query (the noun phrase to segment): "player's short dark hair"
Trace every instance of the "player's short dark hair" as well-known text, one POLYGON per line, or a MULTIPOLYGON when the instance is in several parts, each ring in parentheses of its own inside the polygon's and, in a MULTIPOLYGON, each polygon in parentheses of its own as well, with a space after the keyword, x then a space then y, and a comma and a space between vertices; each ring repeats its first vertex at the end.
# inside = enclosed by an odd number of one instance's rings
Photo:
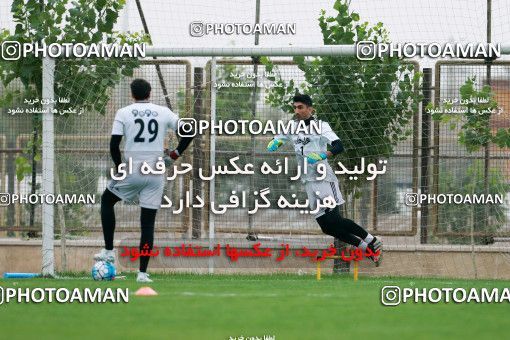
POLYGON ((296 94, 293 98, 293 103, 298 102, 300 102, 310 107, 311 107, 314 105, 310 96, 306 94, 296 94))
POLYGON ((135 79, 130 84, 132 96, 137 100, 144 100, 148 98, 149 98, 151 91, 151 87, 150 83, 143 79, 135 79))

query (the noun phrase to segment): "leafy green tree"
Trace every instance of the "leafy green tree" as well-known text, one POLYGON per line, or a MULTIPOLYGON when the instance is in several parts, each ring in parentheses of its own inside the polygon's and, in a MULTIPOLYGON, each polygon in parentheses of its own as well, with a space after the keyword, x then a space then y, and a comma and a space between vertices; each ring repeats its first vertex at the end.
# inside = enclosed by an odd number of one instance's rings
MULTIPOLYGON (((263 59, 268 71, 275 73, 275 86, 266 98, 272 106, 281 108, 284 112, 292 112, 291 99, 296 92, 308 93, 313 98, 317 116, 327 121, 342 140, 346 151, 341 155, 343 164, 351 168, 358 164, 362 157, 371 162, 376 162, 380 159, 391 156, 397 143, 411 136, 410 121, 421 99, 416 90, 420 79, 420 73, 414 73, 414 66, 396 58, 376 58, 370 61, 361 61, 353 56, 324 56, 312 58, 293 57, 299 68, 304 74, 305 81, 298 84, 295 80, 285 81, 276 68, 267 58, 263 59)), ((319 18, 319 24, 325 45, 354 44, 359 41, 370 41, 376 43, 389 42, 388 32, 381 22, 371 27, 368 22, 361 22, 359 14, 349 10, 348 2, 344 0, 336 0, 334 6, 337 15, 328 17, 323 9, 319 18)), ((347 193, 352 192, 361 183, 350 181, 343 185, 347 193)))
MULTIPOLYGON (((433 112, 433 119, 449 126, 452 131, 459 128, 458 137, 458 142, 466 147, 467 152, 472 153, 487 147, 492 143, 502 148, 510 148, 510 129, 499 128, 494 134, 490 125, 490 119, 492 114, 498 111, 499 106, 490 85, 486 85, 477 90, 476 81, 476 76, 468 79, 460 88, 460 99, 446 100, 442 107, 436 107, 430 103, 427 109, 433 112)), ((439 228, 445 231, 451 231, 468 234, 471 229, 475 232, 482 232, 490 236, 506 222, 505 207, 498 205, 461 205, 447 204, 439 206, 439 228)), ((443 169, 440 173, 440 192, 453 192, 467 195, 476 194, 505 195, 510 189, 499 169, 487 169, 481 161, 477 161, 467 168, 459 165, 459 172, 454 177, 451 170, 443 169)), ((450 242, 459 243, 465 243, 469 241, 469 236, 454 236, 448 238, 450 242)), ((476 243, 483 243, 487 241, 487 236, 474 238, 476 243)))
MULTIPOLYGON (((148 36, 138 33, 128 34, 114 31, 114 26, 125 3, 125 0, 54 0, 50 1, 36 0, 12 0, 11 11, 15 25, 14 33, 4 29, 0 33, 0 41, 16 41, 20 43, 44 43, 48 45, 54 43, 77 43, 128 44, 149 42, 148 36)), ((95 111, 104 114, 110 97, 109 90, 124 77, 132 76, 135 68, 139 65, 138 60, 126 58, 117 59, 109 58, 61 59, 56 60, 54 76, 56 98, 69 98, 69 103, 56 103, 56 110, 66 110, 68 106, 82 109, 86 112, 95 111)), ((22 102, 26 98, 42 98, 42 59, 32 54, 14 61, 0 60, 0 80, 3 86, 3 91, 0 95, 0 104, 5 108, 22 102), (22 89, 16 88, 15 83, 20 83, 22 89)), ((32 193, 37 189, 35 170, 41 158, 41 142, 42 116, 35 113, 32 117, 32 138, 25 147, 24 153, 16 158, 16 173, 18 180, 22 180, 27 174, 32 174, 32 193)), ((8 136, 14 139, 13 131, 8 136)))
MULTIPOLYGON (((247 86, 258 80, 253 78, 253 65, 243 65, 232 63, 218 63, 216 70, 216 82, 210 86, 216 86, 216 119, 224 121, 231 120, 249 120, 253 119, 252 109, 253 97, 253 86, 247 86)), ((235 156, 237 152, 245 152, 251 150, 251 140, 242 136, 240 130, 237 136, 231 136, 227 138, 218 138, 216 142, 216 149, 222 151, 232 151, 232 153, 219 153, 216 158, 216 164, 229 164, 229 159, 235 156)), ((231 188, 237 188, 241 185, 243 190, 248 190, 248 177, 240 175, 231 175, 227 176, 218 176, 217 194, 221 197, 222 200, 226 200, 231 194, 231 188)), ((178 92, 177 101, 180 112, 184 112, 185 106, 185 93, 183 88, 178 92)), ((251 160, 245 155, 241 155, 240 164, 245 164, 241 162, 250 162, 255 164, 255 168, 260 168, 263 160, 251 160)), ((263 182, 268 179, 261 177, 256 177, 255 187, 262 188, 268 183, 263 182)), ((260 95, 261 90, 257 91, 255 100, 257 101, 260 95)), ((257 115, 256 119, 263 120, 264 117, 257 115)))
MULTIPOLYGON (((217 91, 216 95, 217 119, 222 120, 234 119, 238 120, 245 119, 252 119, 252 113, 253 87, 249 86, 236 86, 240 83, 249 84, 253 82, 239 77, 240 74, 252 73, 252 70, 248 71, 249 67, 243 67, 233 64, 220 64, 217 68, 217 76, 216 85, 227 84, 228 87, 220 87, 217 91)), ((256 100, 258 98, 260 91, 258 91, 256 100)))
MULTIPOLYGON (((92 2, 85 0, 57 0, 48 2, 33 0, 13 0, 11 10, 15 24, 14 32, 3 31, 1 36, 3 40, 24 43, 44 42, 48 45, 54 43, 77 43, 130 44, 148 42, 148 38, 141 33, 126 34, 112 30, 126 0, 100 0, 92 2)), ((55 67, 55 97, 70 99, 68 104, 57 103, 57 109, 66 109, 66 105, 70 107, 78 107, 86 111, 96 110, 104 115, 109 98, 109 89, 118 83, 122 77, 133 76, 133 71, 139 64, 136 59, 91 58, 77 59, 57 59, 55 67)), ((25 98, 42 98, 42 59, 32 54, 14 61, 0 60, 0 79, 6 89, 14 80, 19 80, 23 85, 23 91, 21 95, 25 98)), ((39 141, 33 140, 30 147, 37 144, 37 153, 31 157, 36 160, 40 159, 41 115, 33 114, 34 135, 38 136, 39 141)), ((20 156, 17 160, 18 169, 17 173, 19 181, 33 168, 26 157, 20 156)), ((20 100, 17 93, 6 91, 1 99, 4 107, 20 100)))
MULTIPOLYGON (((472 225, 474 233, 482 233, 483 236, 474 237, 475 242, 481 244, 488 242, 488 239, 501 227, 506 223, 506 208, 498 204, 483 205, 477 204, 443 204, 439 206, 439 229, 444 232, 447 231, 463 234, 466 236, 452 236, 448 237, 449 241, 453 243, 462 244, 468 243, 470 239, 469 232, 472 225), (486 208, 489 219, 486 219, 485 214, 486 208)), ((446 168, 442 169, 439 181, 439 188, 441 193, 453 193, 465 195, 481 195, 485 193, 483 163, 481 160, 477 160, 468 166, 462 166, 456 167, 457 171, 448 171, 446 168)), ((501 195, 503 198, 510 189, 510 185, 506 183, 504 176, 499 169, 494 168, 490 170, 488 194, 493 195, 501 195)))
POLYGON ((485 84, 479 91, 476 87, 476 77, 472 77, 467 79, 460 89, 460 100, 459 105, 454 106, 453 101, 447 101, 443 107, 436 108, 433 104, 429 104, 427 110, 434 110, 433 119, 449 125, 452 130, 456 128, 461 123, 458 142, 465 146, 468 152, 474 152, 492 143, 501 148, 510 148, 510 129, 500 128, 494 134, 490 125, 490 120, 491 114, 497 113, 499 106, 495 98, 495 95, 490 86, 485 84), (450 114, 448 111, 456 108, 460 114, 450 114))

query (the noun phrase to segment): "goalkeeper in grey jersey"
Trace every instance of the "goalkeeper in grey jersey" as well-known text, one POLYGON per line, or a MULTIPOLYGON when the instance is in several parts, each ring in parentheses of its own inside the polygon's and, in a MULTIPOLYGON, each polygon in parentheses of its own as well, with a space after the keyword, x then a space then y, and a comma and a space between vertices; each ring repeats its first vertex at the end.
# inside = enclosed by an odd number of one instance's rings
MULTIPOLYGON (((302 175, 301 179, 305 186, 311 210, 316 210, 318 201, 322 201, 327 197, 333 198, 337 205, 333 208, 320 207, 315 217, 323 232, 351 245, 364 249, 369 248, 374 253, 382 247, 380 240, 369 233, 353 221, 342 217, 338 206, 345 202, 339 189, 338 180, 326 159, 340 153, 344 150, 340 140, 328 123, 323 121, 318 122, 316 117, 313 116, 313 104, 310 96, 304 94, 293 97, 293 105, 296 122, 302 120, 309 126, 311 121, 320 123, 320 134, 314 132, 310 129, 305 133, 289 135, 277 135, 267 146, 268 151, 275 151, 287 141, 293 142, 298 164, 304 164, 304 158, 308 159, 307 175, 302 175), (326 175, 324 179, 318 181, 319 174, 316 167, 321 163, 325 165, 326 175), (331 146, 329 150, 327 145, 331 146)), ((378 267, 380 263, 380 255, 371 257, 378 267)))

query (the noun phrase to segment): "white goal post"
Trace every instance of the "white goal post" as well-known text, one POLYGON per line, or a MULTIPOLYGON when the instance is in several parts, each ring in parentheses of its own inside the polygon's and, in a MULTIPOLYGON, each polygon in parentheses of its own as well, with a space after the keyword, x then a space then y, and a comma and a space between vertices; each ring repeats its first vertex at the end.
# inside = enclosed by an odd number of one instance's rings
MULTIPOLYGON (((248 57, 257 56, 280 57, 305 56, 356 56, 356 45, 335 45, 331 46, 295 46, 263 47, 259 46, 249 47, 205 47, 201 48, 179 47, 146 47, 146 57, 207 57, 211 58, 211 73, 214 81, 216 66, 216 57, 248 57)), ((55 156, 54 144, 55 144, 54 122, 51 104, 47 105, 43 118, 42 141, 42 193, 47 194, 54 194, 55 186, 54 180, 55 156)), ((42 231, 42 274, 46 276, 55 276, 54 232, 54 205, 43 204, 42 231)), ((54 77, 55 61, 46 57, 43 61, 43 98, 49 99, 54 97, 54 77)), ((216 89, 212 86, 211 93, 211 119, 216 118, 216 89)), ((215 237, 214 215, 210 213, 209 218, 209 236, 211 240, 215 237)), ((215 165, 215 138, 213 133, 211 137, 211 146, 210 155, 211 165, 215 165)), ((501 44, 501 54, 510 55, 510 44, 501 44)), ((214 180, 209 191, 209 199, 215 196, 214 180)))

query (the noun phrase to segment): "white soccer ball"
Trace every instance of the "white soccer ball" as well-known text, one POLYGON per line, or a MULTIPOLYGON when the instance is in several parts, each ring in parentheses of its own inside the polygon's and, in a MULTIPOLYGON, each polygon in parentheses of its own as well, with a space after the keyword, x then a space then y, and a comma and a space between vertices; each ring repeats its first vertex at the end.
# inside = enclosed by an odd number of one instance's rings
POLYGON ((116 270, 113 264, 109 262, 103 261, 99 261, 94 264, 94 265, 92 269, 92 276, 94 280, 99 281, 110 281, 114 279, 116 274, 116 270))

